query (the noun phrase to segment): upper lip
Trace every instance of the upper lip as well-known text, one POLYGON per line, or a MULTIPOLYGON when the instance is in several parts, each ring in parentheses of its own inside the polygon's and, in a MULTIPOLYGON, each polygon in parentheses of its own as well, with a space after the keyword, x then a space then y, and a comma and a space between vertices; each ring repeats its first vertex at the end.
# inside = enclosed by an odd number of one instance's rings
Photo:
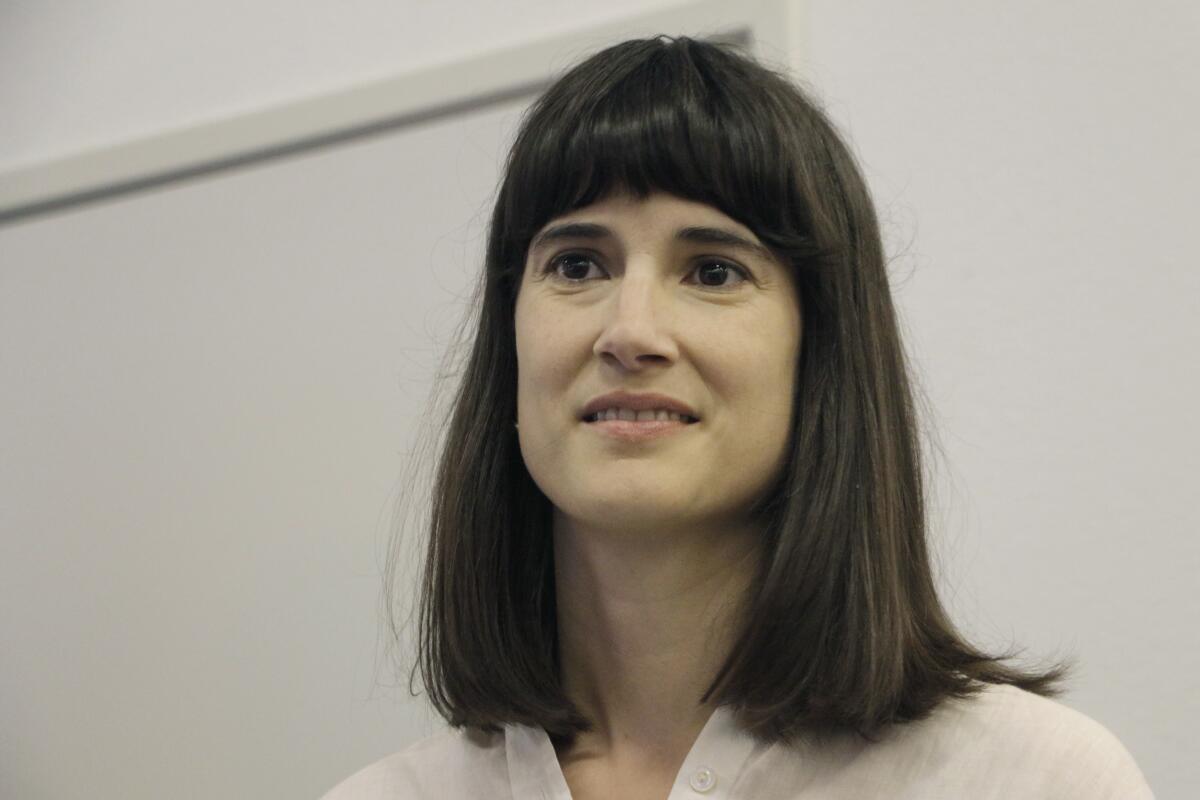
POLYGON ((621 390, 598 396, 587 403, 582 412, 583 418, 610 408, 627 408, 635 411, 665 409, 698 419, 696 412, 683 402, 663 394, 653 393, 633 393, 621 390))

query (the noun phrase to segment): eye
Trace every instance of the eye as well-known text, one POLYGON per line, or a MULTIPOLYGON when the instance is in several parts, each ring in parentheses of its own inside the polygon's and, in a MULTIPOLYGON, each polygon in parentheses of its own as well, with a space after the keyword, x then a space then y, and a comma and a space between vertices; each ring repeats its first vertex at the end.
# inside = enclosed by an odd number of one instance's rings
POLYGON ((551 259, 544 271, 548 273, 554 273, 559 278, 569 283, 582 283, 589 271, 586 265, 595 263, 591 256, 585 253, 573 253, 563 254, 551 259), (573 277, 564 277, 559 270, 560 266, 564 268, 565 272, 573 274, 573 277))
MULTIPOLYGON (((700 277, 701 285, 710 288, 718 289, 731 287, 751 279, 747 270, 729 261, 721 259, 708 258, 698 262, 694 270, 700 277), (738 280, 732 283, 725 280, 731 274, 737 275, 738 280), (707 282, 715 277, 717 283, 707 282)), ((569 283, 581 284, 585 282, 592 266, 597 266, 592 256, 586 253, 574 252, 560 255, 550 260, 543 273, 553 273, 556 279, 569 283)))
POLYGON ((737 274, 739 283, 749 280, 749 274, 742 268, 732 263, 720 260, 706 260, 699 265, 698 273, 702 276, 716 276, 720 283, 714 284, 702 283, 702 285, 718 288, 737 284, 726 284, 724 278, 731 274, 737 274), (709 268, 716 268, 715 271, 709 268))

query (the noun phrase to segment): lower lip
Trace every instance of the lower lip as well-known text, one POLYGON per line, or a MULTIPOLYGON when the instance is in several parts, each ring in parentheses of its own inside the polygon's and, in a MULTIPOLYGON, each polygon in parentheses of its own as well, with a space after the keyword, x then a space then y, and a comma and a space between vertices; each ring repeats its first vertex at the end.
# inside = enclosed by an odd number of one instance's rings
POLYGON ((585 422, 584 424, 609 437, 627 441, 642 441, 670 435, 697 424, 671 420, 642 422, 623 420, 607 420, 596 422, 585 422))

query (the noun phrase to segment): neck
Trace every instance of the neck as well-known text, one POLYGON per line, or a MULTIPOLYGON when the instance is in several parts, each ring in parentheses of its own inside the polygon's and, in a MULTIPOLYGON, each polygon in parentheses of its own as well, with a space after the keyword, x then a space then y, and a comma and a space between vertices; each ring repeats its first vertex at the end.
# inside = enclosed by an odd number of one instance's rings
POLYGON ((760 531, 749 526, 741 530, 690 531, 685 535, 636 535, 583 525, 558 515, 553 529, 561 670, 567 696, 593 721, 596 729, 580 736, 570 753, 573 758, 604 758, 613 762, 677 765, 684 758, 716 706, 699 702, 722 664, 736 636, 744 598, 755 577, 760 531))

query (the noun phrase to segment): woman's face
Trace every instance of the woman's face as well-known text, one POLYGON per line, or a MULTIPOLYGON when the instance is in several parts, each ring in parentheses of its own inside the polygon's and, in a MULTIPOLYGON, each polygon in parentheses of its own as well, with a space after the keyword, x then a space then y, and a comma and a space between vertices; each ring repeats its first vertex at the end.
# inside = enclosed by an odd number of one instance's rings
POLYGON ((751 506, 783 467, 791 420, 793 385, 802 328, 800 303, 789 267, 770 253, 750 230, 708 205, 657 192, 643 201, 619 193, 548 222, 531 241, 515 309, 515 331, 518 360, 518 420, 521 452, 532 478, 561 514, 586 525, 617 526, 630 532, 683 531, 701 525, 744 525, 751 506), (666 423, 664 435, 634 439, 619 434, 647 430, 641 423, 588 422, 583 418, 588 401, 615 390, 666 395, 687 405, 699 420, 691 424, 666 423), (722 233, 748 241, 749 247, 717 240, 722 233), (563 232, 566 223, 592 226, 563 232))

